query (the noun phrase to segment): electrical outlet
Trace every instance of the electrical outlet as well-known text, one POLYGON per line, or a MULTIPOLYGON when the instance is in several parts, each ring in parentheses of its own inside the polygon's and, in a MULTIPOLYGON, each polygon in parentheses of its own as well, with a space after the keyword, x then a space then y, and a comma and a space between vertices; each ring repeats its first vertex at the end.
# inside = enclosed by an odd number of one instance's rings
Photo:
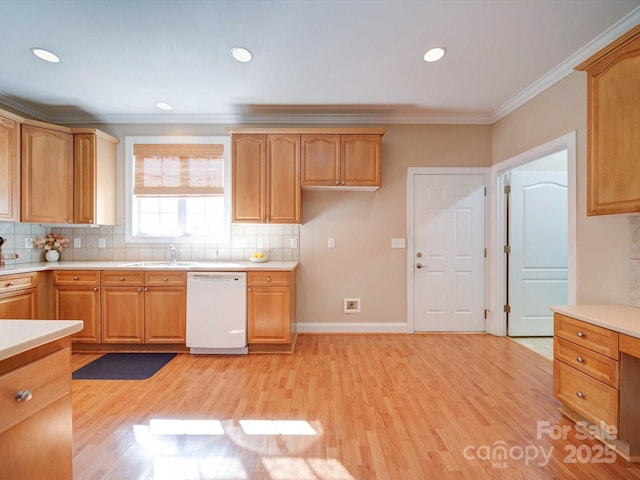
POLYGON ((235 238, 233 244, 234 248, 248 248, 248 239, 244 238, 235 238))
POLYGON ((330 237, 328 238, 327 247, 330 248, 335 248, 335 239, 334 237, 330 237))
POLYGON ((82 246, 82 239, 79 237, 75 237, 77 238, 74 238, 73 248, 81 248, 82 246))
POLYGON ((294 249, 298 248, 298 242, 297 238, 290 238, 290 248, 294 249))
POLYGON ((105 238, 99 238, 98 241, 98 247, 99 249, 103 249, 106 248, 106 242, 105 238))
POLYGON ((391 248, 398 249, 404 249, 405 247, 405 238, 392 238, 391 241, 391 248))
POLYGON ((344 313, 360 313, 361 311, 361 302, 360 298, 344 298, 344 313))
POLYGON ((264 248, 264 239, 262 238, 258 238, 256 244, 257 248, 260 249, 264 248))
POLYGON ((32 249, 33 247, 33 238, 25 238, 25 242, 24 247, 26 249, 32 249))

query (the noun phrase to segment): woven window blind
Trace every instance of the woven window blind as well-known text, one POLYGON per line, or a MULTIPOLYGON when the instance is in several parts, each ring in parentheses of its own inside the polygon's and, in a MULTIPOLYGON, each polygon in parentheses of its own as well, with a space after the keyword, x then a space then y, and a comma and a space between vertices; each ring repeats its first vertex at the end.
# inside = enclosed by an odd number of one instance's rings
POLYGON ((134 144, 135 172, 134 196, 218 196, 224 194, 224 146, 220 144, 134 144))

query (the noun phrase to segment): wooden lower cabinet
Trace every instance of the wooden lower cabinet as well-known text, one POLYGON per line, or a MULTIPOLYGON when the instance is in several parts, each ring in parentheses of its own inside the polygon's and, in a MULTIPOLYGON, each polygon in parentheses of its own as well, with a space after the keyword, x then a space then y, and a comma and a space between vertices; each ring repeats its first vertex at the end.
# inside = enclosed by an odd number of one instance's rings
POLYGON ((61 320, 82 320, 84 324, 83 330, 72 336, 72 343, 91 343, 96 344, 101 342, 100 315, 101 294, 100 289, 100 271, 53 271, 54 293, 54 304, 55 318, 61 320))
POLYGON ((0 362, 0 391, 12 393, 0 400, 0 409, 3 413, 0 417, 0 450, 2 457, 0 464, 0 478, 9 480, 46 478, 56 480, 68 480, 73 478, 72 465, 72 410, 70 390, 71 384, 69 339, 65 339, 19 354, 17 358, 10 358, 0 362), (13 397, 17 391, 31 390, 32 396, 29 401, 17 402, 13 397))
POLYGON ((0 319, 33 319, 37 318, 37 292, 36 273, 25 273, 2 276, 0 279, 0 319))
POLYGON ((247 301, 248 323, 248 342, 251 350, 251 345, 280 345, 292 350, 295 345, 296 323, 295 315, 296 281, 295 271, 257 271, 248 273, 248 292, 247 301))
POLYGON ((186 340, 186 273, 173 271, 169 272, 159 271, 150 272, 138 271, 104 271, 102 277, 102 306, 101 311, 102 343, 135 344, 183 344, 186 340))

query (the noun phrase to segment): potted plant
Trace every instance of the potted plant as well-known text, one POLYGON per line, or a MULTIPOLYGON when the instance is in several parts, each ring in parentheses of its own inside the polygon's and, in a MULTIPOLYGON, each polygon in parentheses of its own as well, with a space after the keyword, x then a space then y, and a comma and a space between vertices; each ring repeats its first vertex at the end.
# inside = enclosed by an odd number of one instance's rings
POLYGON ((50 262, 59 260, 61 251, 65 248, 69 247, 69 239, 59 234, 50 233, 32 241, 36 248, 45 249, 45 259, 50 262))

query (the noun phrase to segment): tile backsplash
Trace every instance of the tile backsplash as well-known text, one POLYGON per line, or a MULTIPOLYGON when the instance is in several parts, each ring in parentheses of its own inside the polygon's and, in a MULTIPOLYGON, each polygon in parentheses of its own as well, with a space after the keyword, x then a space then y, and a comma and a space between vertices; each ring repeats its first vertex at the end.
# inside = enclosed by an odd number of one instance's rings
POLYGON ((630 304, 634 306, 640 307, 640 216, 629 217, 629 223, 631 234, 631 250, 630 254, 631 270, 630 300, 630 304))
MULTIPOLYGON (((18 254, 19 258, 15 260, 5 260, 7 265, 44 261, 44 251, 34 248, 25 248, 25 242, 30 238, 37 238, 49 232, 59 233, 70 239, 71 247, 61 251, 61 261, 160 261, 169 259, 169 243, 126 243, 124 225, 91 227, 51 227, 38 224, 11 222, 0 222, 0 236, 7 239, 2 248, 2 254, 18 254), (75 239, 79 239, 81 247, 73 248, 75 239), (105 248, 100 248, 103 241, 105 248)), ((178 261, 246 261, 254 251, 261 251, 273 261, 299 261, 299 225, 253 224, 236 224, 231 226, 231 239, 225 242, 197 243, 176 243, 178 261), (256 247, 261 240, 263 248, 256 247), (291 248, 293 243, 297 248, 291 248)))

